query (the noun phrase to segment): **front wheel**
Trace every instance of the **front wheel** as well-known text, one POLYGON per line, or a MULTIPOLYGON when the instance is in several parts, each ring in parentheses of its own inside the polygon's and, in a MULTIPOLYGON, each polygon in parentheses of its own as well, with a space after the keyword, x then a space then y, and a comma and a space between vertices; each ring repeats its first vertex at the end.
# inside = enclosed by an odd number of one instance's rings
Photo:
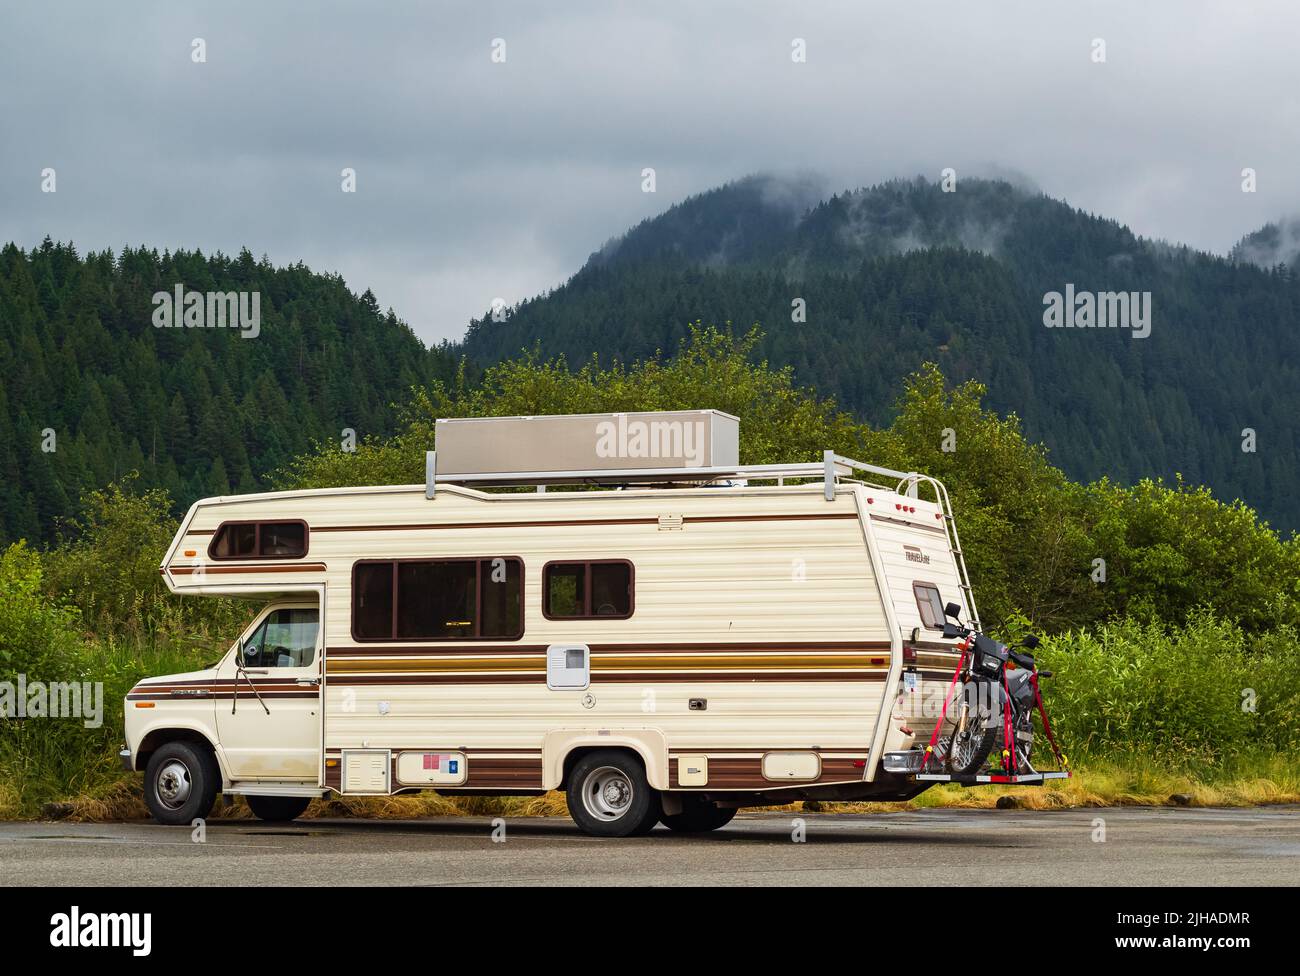
POLYGON ((659 820, 662 810, 658 793, 650 787, 640 760, 631 754, 614 750, 601 750, 582 757, 574 767, 569 778, 566 799, 570 815, 580 829, 589 835, 605 837, 627 837, 648 834, 659 820))
POLYGON ((264 822, 277 823, 293 821, 305 811, 310 803, 310 797, 274 796, 261 796, 247 795, 245 799, 252 813, 264 822))
POLYGON ((687 833, 703 833, 721 828, 731 821, 737 812, 737 808, 723 808, 688 794, 682 797, 682 813, 661 816, 659 821, 674 832, 687 833))
POLYGON ((160 746, 150 758, 145 770, 144 799, 155 820, 164 825, 189 825, 196 819, 206 818, 213 806, 220 784, 220 773, 211 751, 202 745, 184 741, 174 741, 160 746))
POLYGON ((998 737, 997 728, 987 721, 985 713, 981 709, 978 696, 979 686, 977 682, 969 682, 963 687, 960 720, 951 737, 950 760, 952 772, 959 775, 976 775, 982 768, 998 737))

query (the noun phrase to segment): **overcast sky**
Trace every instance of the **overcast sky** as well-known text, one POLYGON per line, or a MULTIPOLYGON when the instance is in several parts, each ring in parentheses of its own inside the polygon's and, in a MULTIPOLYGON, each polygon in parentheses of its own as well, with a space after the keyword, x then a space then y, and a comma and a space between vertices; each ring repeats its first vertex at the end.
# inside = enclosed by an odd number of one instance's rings
POLYGON ((511 303, 559 284, 607 239, 692 194, 749 173, 818 171, 841 189, 900 175, 1016 171, 1048 193, 1156 236, 1220 253, 1265 221, 1300 210, 1299 4, 1292 2, 897 0, 712 3, 245 3, 5 2, 0 14, 0 239, 32 247, 48 234, 86 250, 134 244, 239 251, 341 273, 357 292, 369 287, 427 340, 454 338, 498 296, 511 303), (1244 167, 1257 170, 1257 193, 1240 191, 1244 167), (55 168, 57 192, 41 192, 41 171, 55 168), (344 167, 356 169, 357 192, 340 190, 344 167), (657 170, 657 192, 641 192, 645 167, 657 170), (793 39, 806 41, 806 64, 792 61, 793 39), (205 41, 206 63, 193 62, 193 39, 205 41), (1105 40, 1105 63, 1092 61, 1094 38, 1105 40), (505 41, 505 62, 491 60, 497 38, 505 41))

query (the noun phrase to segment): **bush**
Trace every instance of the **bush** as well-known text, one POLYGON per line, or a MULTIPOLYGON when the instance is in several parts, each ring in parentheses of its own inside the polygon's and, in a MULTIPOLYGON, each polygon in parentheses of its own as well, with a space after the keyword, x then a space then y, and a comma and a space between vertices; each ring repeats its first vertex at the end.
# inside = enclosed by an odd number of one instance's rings
POLYGON ((205 637, 209 633, 232 635, 247 618, 247 608, 231 600, 211 598, 178 598, 169 592, 158 569, 179 525, 170 514, 171 502, 165 490, 155 489, 140 494, 132 493, 133 474, 103 490, 91 491, 82 496, 82 516, 64 525, 64 543, 46 554, 46 590, 56 599, 65 599, 78 609, 85 625, 99 635, 133 640, 205 637))
POLYGON ((1177 766, 1217 766, 1232 760, 1300 750, 1300 654, 1291 628, 1249 638, 1241 628, 1200 610, 1182 627, 1129 619, 1078 632, 1045 639, 1038 656, 1041 665, 1055 671, 1043 684, 1045 698, 1064 750, 1082 755, 1119 760, 1135 757, 1153 758, 1177 766))

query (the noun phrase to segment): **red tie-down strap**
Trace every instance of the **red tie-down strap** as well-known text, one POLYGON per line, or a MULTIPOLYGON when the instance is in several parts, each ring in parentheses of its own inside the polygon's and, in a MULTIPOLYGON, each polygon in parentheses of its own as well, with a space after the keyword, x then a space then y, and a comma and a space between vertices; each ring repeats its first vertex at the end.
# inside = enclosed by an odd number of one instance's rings
POLYGON ((1031 683, 1035 692, 1035 700, 1043 724, 1044 730, 1057 762, 1063 770, 1068 769, 1068 760, 1061 751, 1053 734, 1039 686, 1037 667, 1031 675, 1031 683))
MULTIPOLYGON (((946 712, 952 698, 953 690, 965 666, 970 641, 968 637, 961 646, 962 654, 946 695, 939 719, 934 727, 920 767, 920 772, 924 773, 933 754, 938 737, 946 717, 946 712)), ((951 753, 951 744, 948 752, 951 753)))
POLYGON ((1003 672, 1004 684, 1004 748, 1002 754, 1002 768, 1006 771, 1013 774, 1018 772, 1015 761, 1015 744, 1012 738, 1013 728, 1011 706, 1011 697, 1009 689, 1009 680, 1007 676, 1007 670, 1004 666, 1003 672))

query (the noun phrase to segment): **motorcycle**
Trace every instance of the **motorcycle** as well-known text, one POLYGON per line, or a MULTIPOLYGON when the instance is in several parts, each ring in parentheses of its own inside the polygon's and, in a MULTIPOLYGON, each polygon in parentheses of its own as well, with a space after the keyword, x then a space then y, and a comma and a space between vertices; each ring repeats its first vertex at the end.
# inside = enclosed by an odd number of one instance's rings
POLYGON ((960 623, 960 606, 950 603, 945 608, 944 638, 962 638, 965 663, 959 678, 960 694, 949 706, 948 720, 953 726, 951 733, 940 738, 940 752, 954 774, 977 775, 996 748, 996 765, 1005 772, 1034 773, 1031 758, 1034 742, 1033 713, 1038 704, 1036 677, 1052 677, 1051 670, 1038 670, 1032 652, 1041 643, 1032 634, 1016 647, 1010 647, 960 623))

